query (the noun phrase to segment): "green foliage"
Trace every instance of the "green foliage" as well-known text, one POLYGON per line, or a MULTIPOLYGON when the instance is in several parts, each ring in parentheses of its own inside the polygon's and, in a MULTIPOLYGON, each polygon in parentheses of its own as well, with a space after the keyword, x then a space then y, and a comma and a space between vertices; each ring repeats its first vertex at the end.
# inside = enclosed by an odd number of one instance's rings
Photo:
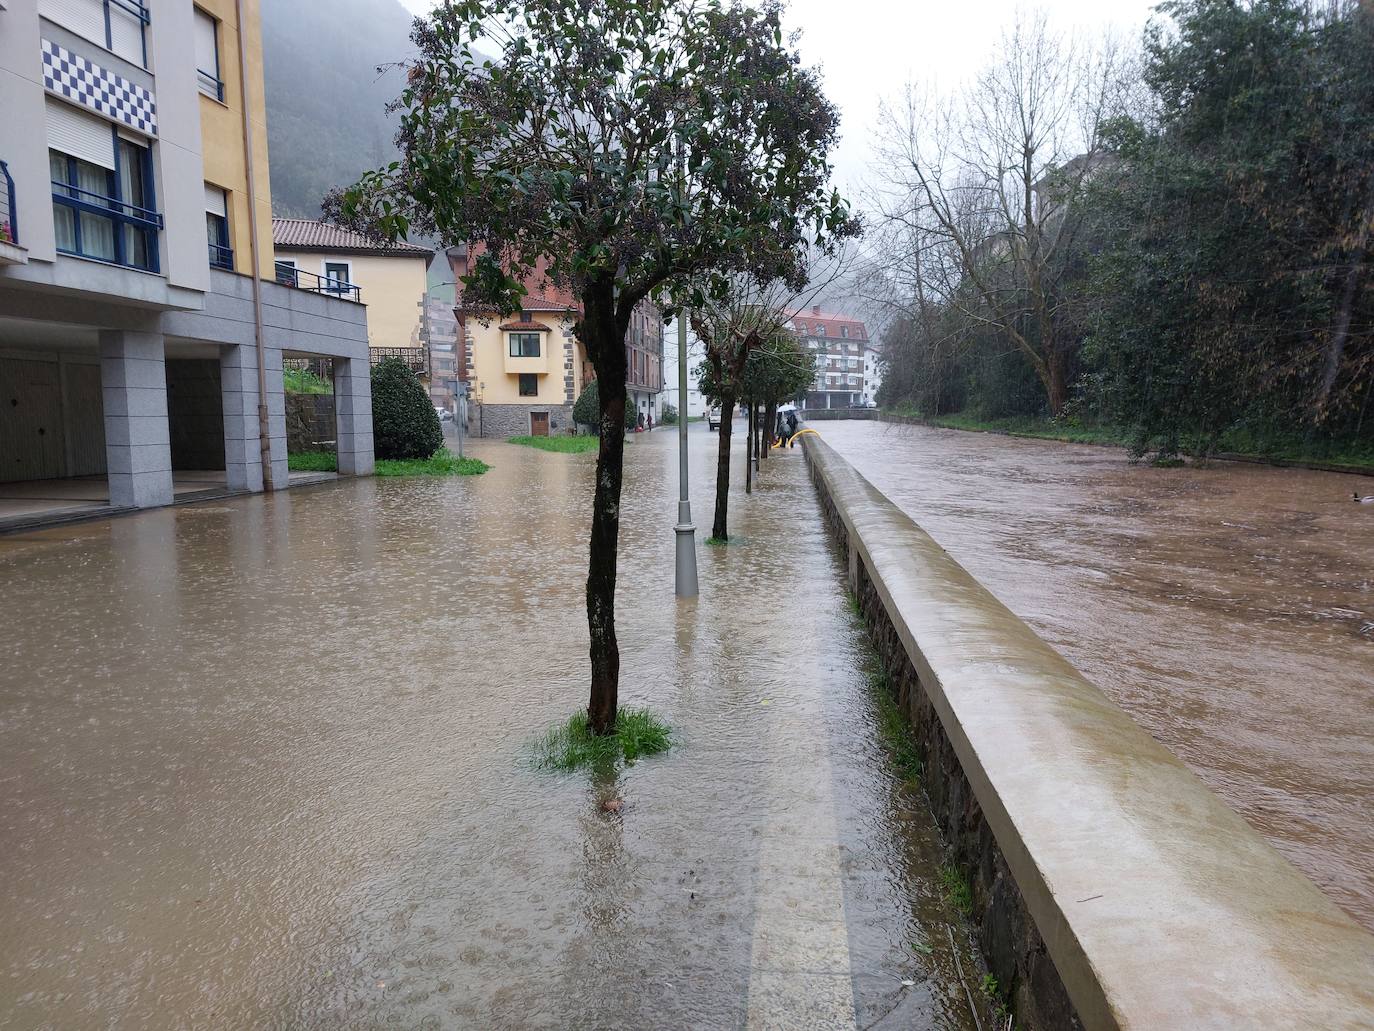
POLYGON ((941 883, 943 887, 946 901, 966 917, 973 914, 973 899, 971 887, 967 879, 959 868, 950 862, 941 866, 939 873, 941 883))
POLYGON ((922 752, 907 714, 898 703, 889 680, 884 673, 879 672, 870 676, 870 687, 878 711, 880 735, 891 756, 894 768, 903 783, 913 787, 919 782, 923 769, 922 752))
POLYGON ((283 369, 284 388, 287 393, 321 395, 333 394, 333 383, 308 369, 288 368, 283 369))
POLYGON ((1134 428, 1138 453, 1159 452, 1167 463, 1182 449, 1207 455, 1238 429, 1257 436, 1301 430, 1312 440, 1374 435, 1374 424, 1363 425, 1374 366, 1374 277, 1370 260, 1374 202, 1374 17, 1347 3, 1324 9, 1289 0, 1237 4, 1224 0, 1173 0, 1160 8, 1173 22, 1147 31, 1144 79, 1160 108, 1157 124, 1118 124, 1112 141, 1127 159, 1119 174, 1100 184, 1096 209, 1103 224, 1118 228, 1093 267, 1087 290, 1098 303, 1085 353, 1084 405, 1105 418, 1134 428))
POLYGON ((623 708, 618 713, 613 734, 596 735, 591 732, 586 711, 577 713, 565 723, 551 729, 535 743, 535 762, 540 768, 554 770, 569 770, 588 765, 594 769, 612 769, 619 764, 630 765, 639 759, 666 751, 671 745, 671 728, 646 708, 623 708))
POLYGON ((427 459, 443 446, 443 434, 438 416, 423 385, 413 371, 398 359, 387 358, 372 367, 371 376, 374 452, 377 459, 427 459))
POLYGON ((337 472, 337 452, 300 452, 288 454, 288 470, 293 471, 326 472, 337 472))
POLYGON ((660 423, 664 425, 676 425, 678 421, 678 413, 677 409, 674 405, 665 402, 662 407, 660 423))
POLYGON ((593 426, 593 432, 599 432, 600 410, 599 392, 596 381, 594 380, 586 385, 574 404, 573 417, 575 424, 593 426))
POLYGON ((480 460, 469 457, 458 457, 445 449, 441 449, 429 457, 418 459, 376 459, 375 464, 375 475, 381 477, 476 475, 486 472, 490 467, 480 460))
POLYGON ((582 453, 596 452, 600 446, 597 438, 590 436, 515 436, 507 439, 509 443, 521 445, 552 452, 581 454, 582 453))

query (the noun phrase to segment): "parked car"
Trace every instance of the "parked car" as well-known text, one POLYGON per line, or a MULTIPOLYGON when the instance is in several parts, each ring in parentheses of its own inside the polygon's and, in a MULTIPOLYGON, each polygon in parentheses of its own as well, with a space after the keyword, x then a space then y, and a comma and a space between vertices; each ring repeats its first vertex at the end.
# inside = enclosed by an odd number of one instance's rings
POLYGON ((721 409, 717 406, 712 406, 707 409, 708 430, 713 432, 718 430, 721 424, 721 409))
POLYGON ((453 420, 453 415, 450 410, 440 405, 435 404, 434 407, 437 415, 441 422, 453 420))

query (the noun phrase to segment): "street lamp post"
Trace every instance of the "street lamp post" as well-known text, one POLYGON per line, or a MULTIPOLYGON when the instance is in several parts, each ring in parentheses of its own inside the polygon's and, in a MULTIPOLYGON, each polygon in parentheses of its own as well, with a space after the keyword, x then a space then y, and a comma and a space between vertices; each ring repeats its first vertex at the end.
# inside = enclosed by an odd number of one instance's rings
POLYGON ((698 581, 695 545, 695 528, 692 521, 689 496, 688 439, 688 412, 687 393, 688 389, 686 311, 680 309, 677 314, 678 340, 678 417, 680 490, 678 506, 678 519, 676 527, 675 592, 678 598, 696 597, 698 593, 698 581))

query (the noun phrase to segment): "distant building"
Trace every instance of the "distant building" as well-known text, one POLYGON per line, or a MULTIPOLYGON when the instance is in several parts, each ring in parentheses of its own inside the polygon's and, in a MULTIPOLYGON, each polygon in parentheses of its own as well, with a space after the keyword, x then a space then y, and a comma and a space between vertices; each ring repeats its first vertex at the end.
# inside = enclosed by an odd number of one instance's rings
MULTIPOLYGON (((460 341, 458 354, 472 403, 469 407, 470 431, 476 435, 500 438, 519 435, 545 435, 573 431, 572 407, 586 384, 595 379, 594 370, 573 330, 581 307, 569 292, 549 289, 540 269, 531 277, 521 311, 508 318, 457 308, 460 341)), ((663 331, 661 314, 653 304, 644 302, 636 308, 626 338, 628 404, 646 418, 652 412, 656 421, 662 416, 657 402, 663 387, 663 331)), ((455 282, 466 274, 469 248, 450 248, 448 254, 455 282)))
POLYGON ((421 337, 422 321, 421 307, 428 290, 427 268, 434 251, 406 243, 383 246, 354 231, 322 221, 275 217, 272 221, 276 280, 285 285, 297 286, 363 302, 367 307, 368 341, 373 363, 384 357, 398 357, 428 381, 429 365, 421 337))
POLYGON ((818 369, 815 382, 805 397, 806 407, 823 409, 857 407, 865 404, 865 351, 869 344, 865 323, 845 316, 823 313, 819 307, 813 307, 808 311, 793 312, 790 317, 790 326, 804 348, 816 356, 818 369))
POLYGON ((428 355, 430 375, 429 390, 434 404, 450 410, 461 383, 460 368, 461 356, 458 345, 458 320, 451 301, 427 294, 419 306, 421 315, 420 340, 428 355))
POLYGON ((681 413, 685 412, 688 417, 705 415, 706 403, 700 391, 695 368, 704 356, 704 350, 693 332, 688 327, 687 358, 688 386, 685 406, 679 397, 678 376, 677 331, 674 323, 664 328, 664 357, 663 364, 664 386, 660 399, 662 404, 670 404, 681 413))
POLYGON ((869 342, 864 349, 864 369, 863 404, 876 404, 878 391, 882 382, 884 370, 883 355, 876 342, 869 342))

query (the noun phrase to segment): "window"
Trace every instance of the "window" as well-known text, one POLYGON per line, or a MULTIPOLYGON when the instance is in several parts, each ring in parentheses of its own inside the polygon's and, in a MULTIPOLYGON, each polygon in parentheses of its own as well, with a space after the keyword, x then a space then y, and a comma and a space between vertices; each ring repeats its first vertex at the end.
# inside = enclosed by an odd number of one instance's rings
POLYGON ((207 183, 205 187, 207 234, 210 267, 232 270, 234 266, 233 252, 229 240, 227 214, 227 193, 222 189, 207 183))
POLYGON ((163 221, 155 210, 150 148, 126 138, 110 124, 54 100, 47 104, 49 151, 56 245, 61 252, 154 272, 158 271, 157 233, 163 221))
POLYGON ((224 102, 224 84, 221 77, 218 43, 219 25, 217 20, 198 8, 194 8, 194 37, 198 87, 201 93, 219 102, 224 102))
POLYGON ((323 278, 325 279, 324 288, 326 292, 340 294, 347 294, 352 292, 354 288, 350 280, 351 272, 350 263, 325 261, 323 266, 324 270, 323 278))
POLYGON ((277 283, 293 287, 298 286, 297 264, 294 260, 279 260, 275 260, 275 271, 277 283))
POLYGON ((120 57, 140 67, 148 67, 144 33, 149 21, 148 8, 139 0, 40 0, 39 9, 40 15, 105 48, 120 57))
POLYGON ((815 331, 817 336, 822 337, 826 336, 826 330, 825 325, 817 322, 815 331))
POLYGON ((536 397, 538 393, 538 375, 531 373, 523 373, 519 375, 519 396, 524 397, 536 397))
POLYGON ((847 338, 849 334, 849 327, 846 325, 841 325, 840 329, 841 331, 841 337, 847 338))
POLYGON ((509 353, 511 357, 520 357, 535 358, 540 357, 541 351, 540 333, 509 333, 509 353))

